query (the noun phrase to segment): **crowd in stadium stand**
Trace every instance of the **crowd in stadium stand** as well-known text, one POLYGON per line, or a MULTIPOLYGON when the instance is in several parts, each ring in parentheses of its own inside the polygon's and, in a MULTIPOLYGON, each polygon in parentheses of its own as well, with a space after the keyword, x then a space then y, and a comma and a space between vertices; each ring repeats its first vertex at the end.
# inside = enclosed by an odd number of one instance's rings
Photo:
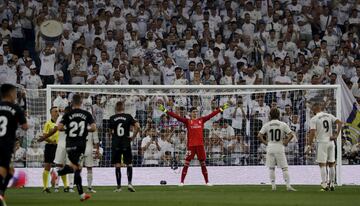
MULTIPOLYGON (((0 83, 18 83, 29 89, 45 88, 47 84, 81 84, 104 85, 109 84, 124 85, 128 84, 199 85, 320 84, 335 84, 337 78, 343 78, 355 97, 360 100, 360 55, 359 48, 360 0, 319 1, 313 0, 193 0, 55 0, 0 0, 0 83), (58 41, 46 41, 39 27, 46 20, 57 20, 63 24, 63 33, 58 41)), ((321 94, 307 94, 300 92, 256 94, 247 97, 235 96, 210 99, 186 98, 153 99, 149 97, 135 96, 126 105, 137 104, 129 111, 140 121, 143 131, 141 137, 134 143, 135 155, 139 155, 137 165, 169 165, 175 158, 181 165, 186 138, 185 130, 174 121, 156 111, 156 102, 161 101, 185 116, 190 106, 198 106, 203 115, 225 102, 231 102, 231 109, 210 122, 204 135, 210 165, 236 165, 263 164, 265 149, 254 136, 267 119, 267 113, 272 106, 280 108, 283 120, 293 126, 298 137, 287 147, 289 162, 295 164, 312 164, 313 160, 304 156, 304 148, 306 133, 306 104, 313 98, 325 97, 321 94)), ((110 108, 115 103, 109 95, 87 96, 87 101, 100 128, 103 148, 109 147, 105 130, 110 108)), ((14 159, 21 164, 26 159, 41 159, 42 151, 36 142, 18 143, 14 159)), ((345 164, 360 163, 360 147, 359 138, 352 139, 343 136, 343 155, 345 164)), ((28 116, 33 123, 30 131, 35 137, 40 127, 37 117, 28 116)), ((54 103, 62 107, 68 95, 64 93, 55 98, 54 103)), ((325 94, 330 109, 333 96, 325 94)), ((19 103, 25 105, 24 96, 19 96, 19 103)), ((37 96, 35 90, 26 94, 37 96)), ((31 161, 33 166, 37 166, 37 161, 31 161)), ((103 158, 110 158, 105 153, 103 158)))

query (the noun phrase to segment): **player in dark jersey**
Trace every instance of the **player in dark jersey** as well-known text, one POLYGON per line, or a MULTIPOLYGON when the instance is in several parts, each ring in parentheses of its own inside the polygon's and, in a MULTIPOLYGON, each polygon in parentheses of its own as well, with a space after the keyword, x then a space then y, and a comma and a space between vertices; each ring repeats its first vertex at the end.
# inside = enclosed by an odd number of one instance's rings
POLYGON ((6 205, 4 198, 5 191, 9 182, 12 177, 14 170, 10 166, 11 157, 13 153, 13 149, 15 145, 16 137, 16 132, 18 125, 24 130, 28 130, 28 125, 24 113, 19 106, 15 104, 17 98, 17 94, 16 87, 10 84, 3 84, 0 90, 1 94, 0 109, 0 206, 6 205))
POLYGON ((109 128, 111 132, 112 136, 112 162, 115 166, 115 171, 117 183, 117 188, 114 192, 121 192, 121 157, 123 157, 123 162, 127 165, 128 185, 128 190, 132 192, 136 192, 132 184, 132 157, 131 142, 137 135, 140 129, 140 125, 130 114, 124 113, 124 102, 117 102, 115 109, 116 114, 110 117, 109 124, 109 128), (133 134, 130 138, 130 129, 132 125, 134 128, 133 134))
POLYGON ((62 176, 63 175, 74 172, 74 183, 76 184, 81 201, 89 199, 90 195, 84 193, 83 191, 81 173, 81 163, 80 161, 85 152, 87 137, 89 132, 96 132, 96 127, 92 115, 87 111, 80 109, 82 104, 82 97, 78 94, 73 95, 72 105, 73 109, 68 113, 64 114, 62 119, 57 128, 61 131, 65 131, 66 137, 66 148, 67 152, 71 165, 66 165, 63 169, 58 171, 58 175, 62 176))

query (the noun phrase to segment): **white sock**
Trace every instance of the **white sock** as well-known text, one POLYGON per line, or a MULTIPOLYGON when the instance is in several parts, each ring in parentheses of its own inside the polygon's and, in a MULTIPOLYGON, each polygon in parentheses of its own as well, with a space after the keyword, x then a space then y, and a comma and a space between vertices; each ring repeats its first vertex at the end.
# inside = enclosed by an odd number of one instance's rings
POLYGON ((288 170, 289 169, 285 168, 283 170, 283 178, 285 182, 287 187, 290 187, 290 183, 288 170))
POLYGON ((336 173, 335 171, 335 167, 329 167, 329 181, 332 185, 335 181, 336 173))
POLYGON ((275 169, 276 168, 272 169, 269 170, 270 174, 270 179, 272 186, 275 186, 275 169))
POLYGON ((68 174, 69 186, 72 190, 74 187, 74 173, 70 173, 72 174, 68 174))
POLYGON ((88 188, 91 188, 92 187, 93 175, 92 170, 87 170, 87 178, 88 188))
POLYGON ((320 171, 321 175, 322 184, 326 184, 326 178, 327 174, 326 167, 320 167, 320 171))
MULTIPOLYGON (((57 176, 55 183, 55 188, 59 188, 59 184, 60 176, 57 175, 57 176)), ((55 170, 56 174, 57 174, 58 170, 60 169, 58 168, 53 169, 55 170)))

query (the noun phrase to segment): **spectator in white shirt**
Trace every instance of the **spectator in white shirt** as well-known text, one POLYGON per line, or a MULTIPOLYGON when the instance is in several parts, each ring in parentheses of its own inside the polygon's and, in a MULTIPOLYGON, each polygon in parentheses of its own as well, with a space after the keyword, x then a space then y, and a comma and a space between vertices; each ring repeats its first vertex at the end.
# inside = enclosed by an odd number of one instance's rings
POLYGON ((280 57, 283 61, 285 58, 288 54, 284 49, 283 51, 283 40, 282 42, 281 40, 277 42, 277 48, 273 53, 273 58, 279 57, 279 59, 280 57))
POLYGON ((220 85, 233 85, 234 83, 233 73, 231 68, 229 67, 228 66, 225 70, 225 76, 223 76, 220 80, 220 85))
POLYGON ((292 82, 289 76, 286 76, 286 69, 285 65, 281 65, 280 68, 280 75, 275 77, 276 78, 272 81, 276 84, 291 84, 292 82))
POLYGON ((54 76, 55 72, 55 63, 56 59, 55 50, 52 49, 50 45, 47 45, 43 51, 40 55, 41 64, 40 71, 40 75, 42 79, 43 83, 43 85, 45 88, 47 84, 54 84, 55 78, 54 76))
POLYGON ((175 78, 173 84, 174 85, 186 85, 188 84, 188 80, 184 78, 184 76, 183 69, 180 67, 176 67, 175 70, 175 78))
POLYGON ((39 143, 38 143, 35 141, 33 141, 28 149, 26 153, 27 167, 39 168, 42 167, 43 162, 44 158, 44 150, 39 147, 39 143))
POLYGON ((165 85, 169 85, 173 84, 175 77, 175 66, 173 64, 173 60, 169 57, 167 57, 165 61, 164 67, 163 65, 161 68, 163 83, 165 85))
POLYGON ((248 13, 246 13, 245 16, 245 21, 243 25, 242 26, 243 34, 245 35, 249 35, 247 36, 253 37, 255 32, 255 26, 252 22, 251 24, 250 18, 250 14, 248 13))
POLYGON ((358 82, 353 84, 352 89, 351 87, 352 94, 353 94, 355 98, 360 98, 360 80, 358 80, 358 82))
POLYGON ((330 67, 330 71, 331 73, 335 73, 337 76, 341 76, 345 75, 344 68, 339 62, 339 56, 336 54, 332 56, 332 59, 333 63, 330 67))
POLYGON ((360 78, 359 79, 360 75, 360 66, 356 67, 356 75, 351 78, 350 80, 353 84, 356 83, 357 83, 360 78))
POLYGON ((12 160, 15 168, 16 167, 25 167, 26 159, 26 150, 23 148, 21 146, 19 141, 16 141, 15 146, 13 160, 12 160))
POLYGON ((69 103, 67 98, 66 97, 66 93, 64 92, 58 92, 58 94, 54 101, 53 100, 53 105, 54 107, 58 107, 61 112, 64 111, 67 106, 69 106, 69 103))
POLYGON ((141 143, 141 146, 143 154, 144 159, 143 160, 143 165, 148 166, 155 166, 159 165, 159 161, 161 156, 161 148, 159 145, 159 143, 155 128, 151 128, 148 132, 148 136, 143 139, 141 143))
POLYGON ((92 71, 92 75, 89 75, 88 80, 87 78, 87 82, 88 84, 99 85, 103 85, 107 83, 107 78, 106 80, 105 76, 101 75, 99 71, 99 65, 97 64, 93 66, 92 71))

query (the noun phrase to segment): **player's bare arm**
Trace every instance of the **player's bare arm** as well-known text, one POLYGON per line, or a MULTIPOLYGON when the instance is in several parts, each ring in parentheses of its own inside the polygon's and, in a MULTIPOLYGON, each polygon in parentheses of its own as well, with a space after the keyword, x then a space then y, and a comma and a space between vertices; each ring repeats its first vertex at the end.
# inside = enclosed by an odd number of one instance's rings
POLYGON ((44 141, 50 137, 58 131, 58 126, 55 126, 55 127, 51 129, 48 133, 44 133, 40 136, 39 137, 38 142, 40 142, 44 141))
POLYGON ((314 142, 315 137, 316 129, 310 129, 309 133, 308 142, 307 144, 305 153, 308 154, 311 152, 312 143, 314 142))
POLYGON ((286 135, 286 139, 284 139, 283 144, 285 146, 287 146, 289 142, 293 139, 294 135, 292 132, 286 135))
POLYGON ((132 126, 134 126, 134 130, 133 135, 131 138, 131 140, 134 140, 138 134, 141 130, 141 128, 139 122, 137 122, 132 126))
POLYGON ((258 138, 261 142, 262 143, 266 145, 269 143, 265 140, 265 135, 260 133, 258 134, 258 138))
POLYGON ((59 123, 57 127, 59 131, 65 131, 65 128, 63 123, 59 123))
POLYGON ((329 139, 331 140, 336 140, 338 137, 341 131, 343 123, 341 123, 343 122, 337 119, 335 122, 336 126, 337 124, 337 129, 335 134, 329 139))
POLYGON ((96 130, 96 124, 94 123, 92 123, 88 129, 89 132, 95 132, 96 130))

